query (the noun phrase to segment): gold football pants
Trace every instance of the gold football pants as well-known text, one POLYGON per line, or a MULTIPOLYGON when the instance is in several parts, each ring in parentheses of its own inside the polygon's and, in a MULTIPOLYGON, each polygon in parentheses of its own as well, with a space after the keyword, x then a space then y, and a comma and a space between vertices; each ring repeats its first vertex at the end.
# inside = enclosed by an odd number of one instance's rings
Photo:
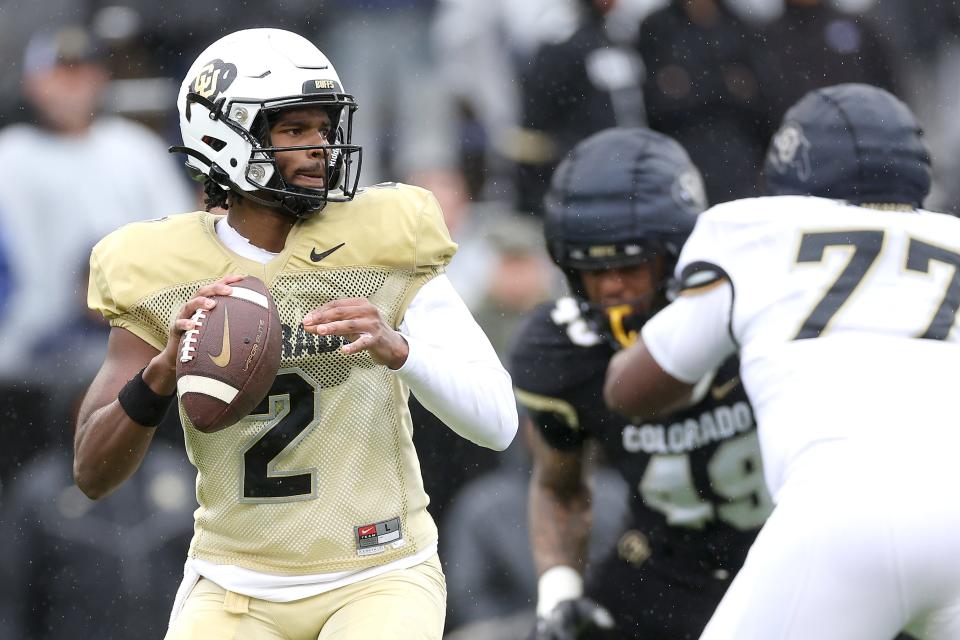
POLYGON ((446 597, 445 580, 438 557, 434 557, 412 568, 393 571, 312 597, 285 603, 261 600, 227 591, 202 577, 191 592, 168 632, 164 640, 369 640, 373 638, 392 638, 398 640, 440 640, 444 624, 446 597))

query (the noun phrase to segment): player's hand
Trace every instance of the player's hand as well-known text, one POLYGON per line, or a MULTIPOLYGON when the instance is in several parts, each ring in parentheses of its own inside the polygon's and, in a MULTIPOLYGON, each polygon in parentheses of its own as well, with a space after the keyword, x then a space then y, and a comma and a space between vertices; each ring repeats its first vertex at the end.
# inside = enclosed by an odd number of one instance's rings
POLYGON ((615 628, 612 616, 606 608, 586 597, 581 597, 575 599, 562 601, 555 606, 546 617, 539 617, 530 640, 577 640, 583 638, 595 638, 604 637, 602 632, 609 632, 615 628))
POLYGON ((406 360, 409 350, 406 340, 383 320, 378 309, 365 298, 345 298, 331 301, 313 310, 304 317, 303 324, 305 331, 323 336, 328 335, 342 336, 350 342, 342 347, 344 354, 354 354, 364 350, 368 351, 375 361, 392 369, 399 369, 406 360))
POLYGON ((229 285, 244 278, 244 275, 228 275, 214 282, 199 288, 194 294, 181 308, 171 324, 167 342, 163 351, 153 359, 159 365, 175 374, 180 340, 184 332, 195 328, 196 324, 192 317, 198 309, 211 310, 216 304, 214 296, 231 294, 232 289, 229 285))

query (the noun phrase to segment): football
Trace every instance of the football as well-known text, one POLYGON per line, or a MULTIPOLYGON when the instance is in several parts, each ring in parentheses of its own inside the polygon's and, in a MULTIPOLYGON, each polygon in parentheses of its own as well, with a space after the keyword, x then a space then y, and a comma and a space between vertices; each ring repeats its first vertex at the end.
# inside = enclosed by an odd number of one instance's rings
POLYGON ((195 428, 205 433, 215 432, 234 424, 249 414, 266 396, 277 374, 281 356, 281 323, 275 302, 264 282, 252 275, 230 285, 233 291, 230 296, 216 296, 217 304, 212 310, 198 309, 193 318, 197 324, 196 328, 185 332, 180 341, 176 370, 177 392, 187 417, 195 428))

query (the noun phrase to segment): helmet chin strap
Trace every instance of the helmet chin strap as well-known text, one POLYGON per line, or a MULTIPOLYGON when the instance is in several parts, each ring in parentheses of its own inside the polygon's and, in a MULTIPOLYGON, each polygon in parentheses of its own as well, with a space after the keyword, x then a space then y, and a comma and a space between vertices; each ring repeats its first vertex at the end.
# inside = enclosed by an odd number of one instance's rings
POLYGON ((244 191, 237 188, 230 189, 236 196, 247 199, 261 206, 276 210, 288 217, 298 220, 302 219, 320 211, 324 208, 326 202, 319 198, 306 195, 290 194, 276 197, 268 192, 260 192, 244 191))
MULTIPOLYGON (((245 198, 261 206, 277 210, 287 216, 298 220, 318 212, 324 208, 326 201, 321 197, 308 193, 298 194, 292 193, 278 197, 269 192, 244 190, 230 180, 226 175, 217 165, 213 165, 210 172, 211 178, 220 184, 229 188, 236 196, 245 198)), ((301 190, 295 186, 289 186, 287 190, 301 190)))
POLYGON ((243 198, 267 208, 275 210, 287 217, 296 220, 300 220, 320 211, 325 203, 321 203, 318 207, 312 208, 305 202, 305 198, 296 197, 291 195, 278 199, 271 196, 265 198, 255 192, 232 189, 232 193, 237 197, 243 198))
POLYGON ((278 173, 274 175, 280 182, 281 189, 276 192, 268 189, 254 192, 241 190, 238 186, 228 180, 228 186, 241 197, 247 198, 260 205, 279 210, 282 213, 298 220, 319 212, 326 206, 326 191, 322 195, 312 191, 292 184, 288 185, 278 173))
POLYGON ((286 188, 286 190, 295 192, 282 196, 276 206, 286 213, 288 213, 298 219, 306 217, 322 210, 326 204, 326 200, 320 197, 307 193, 297 193, 301 188, 291 185, 286 188))

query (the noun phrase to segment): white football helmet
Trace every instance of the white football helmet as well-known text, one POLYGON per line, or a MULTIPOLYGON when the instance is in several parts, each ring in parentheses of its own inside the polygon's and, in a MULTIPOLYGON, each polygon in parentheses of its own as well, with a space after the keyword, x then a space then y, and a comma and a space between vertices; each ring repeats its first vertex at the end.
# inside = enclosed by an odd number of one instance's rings
POLYGON ((353 115, 357 108, 354 96, 344 93, 339 77, 331 63, 319 49, 303 37, 284 30, 263 28, 237 31, 218 40, 201 53, 188 71, 180 89, 177 102, 183 145, 170 150, 187 154, 186 165, 196 179, 208 178, 225 190, 231 190, 258 203, 280 209, 297 218, 321 210, 327 201, 346 201, 352 199, 357 189, 362 153, 360 146, 351 144, 353 115), (326 145, 278 148, 271 145, 267 114, 284 107, 318 106, 327 108, 333 123, 331 139, 326 145), (308 189, 286 183, 276 166, 275 152, 290 149, 329 149, 328 173, 323 189, 308 189))

